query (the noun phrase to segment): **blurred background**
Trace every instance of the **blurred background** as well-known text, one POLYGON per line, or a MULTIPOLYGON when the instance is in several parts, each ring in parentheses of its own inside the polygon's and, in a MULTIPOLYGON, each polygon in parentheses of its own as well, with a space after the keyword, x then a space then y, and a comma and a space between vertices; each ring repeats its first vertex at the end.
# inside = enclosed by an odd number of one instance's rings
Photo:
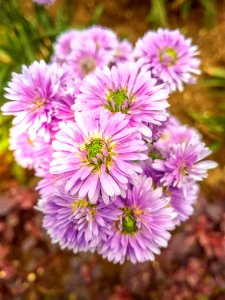
POLYGON ((75 255, 68 251, 61 251, 58 246, 51 244, 49 239, 41 227, 42 215, 33 208, 38 198, 34 188, 38 180, 32 173, 19 167, 13 160, 13 155, 8 149, 8 134, 11 118, 0 115, 0 296, 1 300, 21 299, 72 300, 82 299, 117 300, 145 299, 160 300, 209 300, 225 300, 225 146, 225 1, 221 0, 109 0, 105 1, 59 0, 49 7, 35 5, 31 0, 0 0, 0 106, 4 103, 3 90, 13 71, 20 72, 22 63, 28 65, 35 59, 49 59, 52 49, 52 44, 60 33, 70 28, 84 28, 93 24, 99 24, 113 29, 121 38, 126 37, 133 43, 148 30, 160 27, 178 28, 199 47, 202 64, 202 73, 196 85, 186 87, 183 93, 173 93, 170 99, 170 111, 183 122, 197 128, 203 136, 204 140, 213 152, 211 158, 219 163, 219 167, 209 172, 209 177, 202 185, 202 191, 193 216, 175 231, 169 245, 153 263, 114 265, 102 259, 95 254, 86 253, 75 255))

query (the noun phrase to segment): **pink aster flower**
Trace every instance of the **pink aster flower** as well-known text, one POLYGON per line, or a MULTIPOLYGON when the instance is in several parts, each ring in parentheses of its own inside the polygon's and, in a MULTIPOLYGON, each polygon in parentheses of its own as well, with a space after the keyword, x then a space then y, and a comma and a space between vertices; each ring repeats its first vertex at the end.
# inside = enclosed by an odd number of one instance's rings
POLYGON ((33 0, 33 2, 35 2, 40 5, 47 5, 51 4, 55 2, 55 0, 33 0))
POLYGON ((20 124, 23 128, 23 130, 28 132, 32 140, 36 138, 36 135, 44 138, 49 143, 51 136, 51 123, 57 110, 57 106, 56 102, 64 73, 56 64, 48 65, 43 61, 38 62, 36 61, 29 66, 30 67, 23 66, 22 70, 22 74, 13 73, 12 81, 8 83, 8 87, 5 88, 6 92, 5 97, 10 100, 2 106, 3 113, 9 115, 14 115, 13 124, 16 125, 20 124))
POLYGON ((164 159, 156 159, 152 165, 154 169, 163 172, 162 177, 160 182, 165 186, 171 186, 181 188, 188 182, 186 181, 191 179, 197 181, 201 181, 202 179, 207 177, 207 170, 214 168, 218 165, 214 162, 209 160, 201 161, 212 152, 206 147, 204 143, 200 143, 194 139, 188 142, 180 144, 173 144, 171 147, 167 157, 164 159))
POLYGON ((108 210, 110 209, 102 203, 91 204, 86 198, 81 198, 76 195, 74 196, 67 195, 59 189, 55 194, 45 199, 39 200, 38 208, 44 213, 43 226, 51 237, 53 243, 58 243, 63 248, 67 248, 73 250, 74 252, 83 251, 94 251, 101 241, 107 240, 107 236, 112 234, 111 229, 111 224, 115 217, 112 210, 108 210))
POLYGON ((166 247, 171 234, 167 232, 175 228, 174 219, 176 215, 171 208, 166 207, 168 203, 168 198, 164 198, 161 187, 154 189, 152 186, 152 179, 144 176, 140 176, 138 184, 129 187, 127 191, 125 199, 118 197, 116 199, 109 207, 113 209, 117 218, 113 223, 113 234, 109 236, 107 240, 102 242, 100 245, 99 253, 103 255, 103 257, 115 263, 123 263, 126 259, 131 261, 132 263, 143 262, 149 260, 154 260, 154 255, 160 253, 160 247, 166 247))
POLYGON ((97 118, 103 109, 107 110, 112 115, 119 112, 123 114, 129 121, 129 125, 138 128, 142 134, 148 137, 151 137, 152 133, 147 123, 159 125, 166 121, 168 115, 166 109, 169 105, 167 101, 168 91, 164 89, 164 85, 156 85, 157 80, 150 77, 150 72, 140 72, 139 65, 131 63, 127 63, 125 64, 120 64, 118 67, 114 66, 110 69, 106 66, 103 70, 98 69, 94 74, 87 77, 83 82, 80 88, 80 94, 77 95, 76 102, 72 108, 76 111, 91 111, 94 116, 97 118))
POLYGON ((95 203, 101 195, 104 202, 109 204, 110 198, 120 195, 124 195, 127 188, 128 178, 135 175, 137 171, 142 173, 142 169, 134 161, 147 159, 147 155, 143 153, 147 148, 143 140, 139 140, 139 134, 136 128, 127 128, 128 121, 123 114, 118 113, 110 116, 106 113, 100 113, 100 120, 95 120, 91 113, 76 113, 76 122, 59 123, 61 130, 56 135, 56 139, 52 144, 55 151, 53 154, 54 159, 51 164, 51 173, 55 174, 59 174, 67 180, 65 187, 65 191, 73 195, 78 192, 81 198, 88 196, 91 203, 95 203))
POLYGON ((104 51, 111 52, 111 55, 113 55, 115 50, 117 47, 119 43, 117 36, 114 31, 111 30, 107 28, 97 25, 95 25, 83 31, 83 43, 94 43, 96 51, 101 50, 100 49, 104 51))
POLYGON ((158 29, 157 32, 150 31, 145 34, 143 38, 138 40, 134 52, 135 56, 145 68, 151 70, 152 74, 166 83, 168 87, 171 91, 175 91, 177 89, 181 91, 183 90, 183 83, 187 83, 190 84, 195 82, 195 75, 200 74, 200 61, 197 55, 199 54, 197 46, 192 45, 191 39, 187 39, 181 34, 179 30, 158 29))
POLYGON ((117 64, 126 62, 130 62, 134 61, 133 51, 133 47, 132 47, 131 43, 126 40, 120 41, 116 49, 114 56, 114 63, 117 64))
POLYGON ((198 197, 199 191, 199 185, 197 184, 193 181, 189 181, 186 185, 179 189, 177 188, 173 188, 169 189, 170 200, 170 204, 171 206, 177 214, 176 219, 176 223, 178 226, 181 222, 186 220, 192 215, 194 210, 193 206, 195 203, 198 197))
POLYGON ((174 144, 179 144, 183 143, 188 142, 191 140, 195 140, 195 141, 200 143, 202 142, 202 138, 199 132, 193 128, 192 128, 187 125, 183 125, 174 117, 170 116, 165 125, 166 125, 163 129, 161 137, 154 146, 159 150, 166 156, 169 151, 170 151, 170 147, 174 144))
POLYGON ((96 51, 96 44, 92 41, 88 41, 85 45, 81 44, 78 48, 74 50, 68 58, 66 64, 64 64, 64 68, 65 68, 70 72, 74 74, 74 77, 82 79, 88 75, 88 74, 93 73, 96 69, 97 67, 101 68, 109 64, 111 61, 113 57, 111 51, 109 52, 102 49, 101 48, 96 51))
POLYGON ((17 125, 17 126, 12 127, 10 131, 10 150, 14 150, 14 156, 17 163, 21 166, 25 168, 32 169, 39 169, 43 163, 43 161, 45 158, 46 153, 46 149, 50 147, 50 145, 46 143, 44 139, 40 137, 36 137, 33 141, 29 135, 24 129, 22 126, 17 125))
POLYGON ((81 38, 82 34, 82 30, 68 30, 70 31, 63 32, 57 39, 53 47, 54 53, 53 58, 52 56, 52 61, 56 62, 60 64, 66 62, 73 51, 74 50, 79 47, 82 40, 81 38))

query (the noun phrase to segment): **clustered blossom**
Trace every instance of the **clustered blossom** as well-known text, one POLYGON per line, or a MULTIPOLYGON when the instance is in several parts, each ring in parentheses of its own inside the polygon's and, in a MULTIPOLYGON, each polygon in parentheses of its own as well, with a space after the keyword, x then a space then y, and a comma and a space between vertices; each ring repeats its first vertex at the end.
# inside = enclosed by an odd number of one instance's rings
POLYGON ((40 5, 47 5, 51 4, 55 2, 55 0, 34 0, 32 1, 40 5))
POLYGON ((76 252, 83 251, 96 251, 105 258, 115 263, 122 263, 126 260, 136 263, 154 259, 162 247, 166 247, 173 229, 192 214, 198 197, 199 189, 198 182, 206 178, 208 170, 217 166, 214 162, 204 159, 211 153, 196 130, 185 125, 181 125, 177 119, 169 114, 169 93, 177 89, 181 91, 184 83, 194 83, 195 75, 200 73, 197 48, 177 30, 160 29, 155 32, 149 32, 137 42, 134 50, 129 42, 125 40, 121 41, 113 31, 98 26, 83 30, 71 30, 59 36, 55 44, 50 64, 35 61, 29 67, 23 66, 21 74, 13 73, 11 80, 6 88, 5 98, 9 100, 2 107, 3 114, 14 115, 13 124, 10 133, 10 148, 14 153, 17 163, 25 168, 34 169, 35 175, 41 178, 37 186, 40 196, 37 208, 44 214, 43 226, 51 237, 52 242, 76 252))
POLYGON ((183 84, 188 83, 190 84, 195 82, 195 75, 200 74, 200 61, 197 55, 199 54, 197 46, 193 45, 191 39, 187 39, 181 34, 179 30, 158 29, 156 32, 150 31, 145 34, 143 38, 137 41, 134 51, 134 55, 140 62, 144 68, 151 71, 153 76, 162 80, 172 92, 177 89, 181 92, 183 89, 183 84))

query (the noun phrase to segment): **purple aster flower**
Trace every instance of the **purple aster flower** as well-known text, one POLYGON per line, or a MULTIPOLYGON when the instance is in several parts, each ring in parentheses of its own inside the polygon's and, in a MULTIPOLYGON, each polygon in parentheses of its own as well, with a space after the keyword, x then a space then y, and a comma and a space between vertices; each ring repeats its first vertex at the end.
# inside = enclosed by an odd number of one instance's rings
POLYGON ((12 81, 8 83, 8 87, 4 89, 8 92, 4 96, 11 101, 6 103, 2 106, 2 111, 6 114, 15 116, 12 124, 16 125, 20 124, 23 128, 23 130, 28 132, 32 140, 35 139, 36 135, 43 137, 49 143, 51 136, 51 123, 57 111, 56 101, 58 97, 58 93, 63 79, 64 73, 56 64, 48 65, 43 61, 38 62, 36 61, 29 66, 30 67, 23 66, 22 70, 22 74, 13 73, 12 81))
POLYGON ((78 78, 82 79, 88 74, 93 72, 97 67, 101 68, 113 62, 114 57, 117 48, 119 44, 116 34, 112 31, 108 29, 98 26, 94 26, 82 31, 70 31, 60 36, 55 45, 55 52, 52 59, 54 61, 62 63, 64 68, 72 74, 73 74, 74 78, 78 78))
POLYGON ((111 233, 111 223, 115 218, 112 210, 109 211, 109 208, 102 203, 91 204, 86 198, 80 198, 76 195, 72 196, 67 195, 59 189, 58 192, 46 199, 40 199, 38 208, 44 213, 43 226, 51 237, 53 243, 58 243, 63 248, 67 248, 71 249, 75 252, 80 251, 94 251, 100 242, 106 240, 111 233))
POLYGON ((98 117, 103 108, 112 114, 120 112, 125 115, 129 121, 129 125, 133 127, 137 127, 144 136, 151 137, 151 131, 147 123, 161 125, 167 118, 166 108, 169 106, 166 100, 168 96, 168 91, 163 86, 165 85, 156 85, 156 79, 152 79, 149 72, 140 72, 139 65, 131 63, 127 63, 125 64, 120 64, 118 67, 114 66, 110 69, 106 67, 102 70, 98 69, 94 74, 87 77, 83 82, 80 88, 80 94, 77 95, 76 102, 73 108, 76 111, 91 111, 94 116, 98 117))
POLYGON ((18 164, 25 168, 32 169, 39 169, 43 163, 44 158, 45 160, 46 150, 48 148, 50 148, 50 145, 45 142, 43 138, 39 137, 37 137, 33 140, 31 139, 29 135, 24 129, 22 126, 17 125, 17 126, 12 127, 10 131, 10 150, 14 150, 14 157, 18 164))
POLYGON ((34 0, 32 1, 40 5, 47 5, 51 4, 55 2, 55 0, 34 0))
MULTIPOLYGON (((41 198, 46 199, 46 198, 54 196, 58 191, 59 188, 61 188, 61 184, 59 176, 52 174, 46 172, 44 176, 38 183, 36 187, 36 189, 39 193, 41 197, 41 198)), ((49 164, 47 164, 48 166, 49 168, 49 164)), ((36 176, 38 175, 36 174, 35 174, 36 176)), ((48 170, 49 172, 49 169, 48 170)))
POLYGON ((95 120, 89 112, 77 113, 75 118, 76 122, 59 123, 61 130, 56 135, 56 139, 52 144, 55 151, 53 154, 54 159, 51 164, 51 173, 56 174, 61 174, 67 181, 65 185, 65 191, 73 195, 79 192, 79 197, 82 198, 88 196, 91 203, 96 203, 100 195, 105 203, 109 203, 111 197, 119 195, 124 195, 127 188, 128 178, 133 176, 138 172, 142 172, 142 170, 135 161, 147 159, 147 155, 143 153, 147 148, 143 140, 139 140, 140 135, 135 128, 127 128, 128 121, 123 114, 120 113, 109 116, 107 112, 101 112, 99 120, 95 120))
POLYGON ((131 44, 126 40, 120 41, 116 49, 114 56, 114 63, 117 64, 126 62, 130 62, 134 61, 133 52, 133 48, 131 44))
POLYGON ((143 38, 138 40, 135 47, 134 52, 135 57, 140 60, 140 62, 144 68, 151 70, 153 76, 157 77, 167 84, 168 88, 172 91, 178 90, 183 91, 183 83, 188 83, 190 84, 195 82, 195 75, 200 74, 199 65, 200 67, 200 60, 196 57, 199 54, 197 46, 192 45, 191 39, 187 39, 181 34, 179 30, 158 29, 156 33, 151 31, 147 32, 143 38))
POLYGON ((83 78, 87 75, 94 72, 97 67, 101 68, 107 65, 111 62, 112 58, 112 53, 104 50, 100 48, 97 52, 96 49, 96 44, 92 41, 87 41, 84 46, 82 43, 79 48, 75 49, 68 58, 67 63, 67 65, 63 65, 69 72, 73 73, 76 78, 84 79, 83 78))
POLYGON ((110 30, 110 29, 95 25, 83 31, 83 42, 88 44, 89 42, 92 43, 92 41, 95 45, 95 50, 97 51, 101 49, 101 50, 109 52, 113 55, 115 50, 118 46, 119 42, 117 37, 114 31, 110 30))
POLYGON ((162 132, 161 138, 155 143, 154 147, 164 155, 162 156, 167 156, 170 151, 171 146, 174 144, 179 144, 183 143, 188 142, 191 140, 195 140, 197 144, 197 140, 200 144, 202 142, 202 138, 198 131, 193 128, 192 128, 187 125, 181 125, 181 123, 174 117, 170 116, 168 120, 165 124, 164 129, 162 132))
POLYGON ((156 159, 153 164, 153 168, 164 173, 162 174, 161 183, 165 186, 171 186, 181 188, 186 184, 188 180, 192 179, 197 181, 201 181, 202 179, 207 177, 207 170, 214 168, 218 165, 215 162, 207 160, 201 161, 212 152, 206 147, 204 143, 200 143, 194 139, 188 142, 180 144, 172 144, 169 153, 165 159, 156 159))
POLYGON ((54 131, 58 130, 58 123, 61 121, 69 121, 69 120, 73 121, 75 120, 74 116, 74 112, 71 107, 75 102, 76 96, 79 92, 79 87, 81 83, 80 79, 73 80, 69 78, 62 89, 61 89, 59 101, 58 99, 57 104, 57 112, 55 116, 54 122, 52 122, 52 126, 54 126, 54 131))
POLYGON ((151 179, 144 176, 140 178, 138 185, 131 186, 127 191, 125 200, 119 197, 108 207, 112 207, 117 218, 113 223, 112 230, 113 230, 113 234, 109 236, 107 240, 101 243, 99 251, 102 255, 110 261, 123 263, 125 259, 129 260, 133 263, 142 262, 149 260, 154 260, 154 255, 160 253, 160 247, 166 247, 171 234, 168 231, 173 229, 175 225, 173 220, 176 215, 171 208, 165 207, 168 203, 168 198, 163 198, 162 188, 153 189, 151 179))
POLYGON ((53 61, 61 64, 68 60, 68 56, 70 56, 73 51, 74 50, 80 46, 81 41, 82 31, 78 30, 69 30, 69 31, 62 33, 57 39, 53 47, 54 47, 54 54, 52 58, 53 61))
POLYGON ((198 197, 199 191, 199 185, 192 181, 191 182, 187 182, 187 184, 181 188, 180 189, 176 188, 173 188, 169 189, 170 198, 171 198, 170 202, 171 206, 175 211, 177 213, 176 222, 178 226, 182 221, 183 221, 187 220, 193 213, 193 206, 196 201, 198 197))

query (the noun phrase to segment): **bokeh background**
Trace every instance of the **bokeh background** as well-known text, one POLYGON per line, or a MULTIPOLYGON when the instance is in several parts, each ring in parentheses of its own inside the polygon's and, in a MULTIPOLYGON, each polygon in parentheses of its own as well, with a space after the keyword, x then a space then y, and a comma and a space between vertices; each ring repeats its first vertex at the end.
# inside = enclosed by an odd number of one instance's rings
POLYGON ((35 59, 49 59, 52 49, 52 45, 58 34, 70 28, 83 28, 96 23, 114 29, 120 37, 126 37, 133 43, 148 30, 160 27, 179 28, 186 36, 191 37, 200 48, 202 64, 202 73, 196 85, 186 87, 183 93, 173 93, 170 98, 170 111, 182 121, 198 129, 213 152, 211 158, 219 163, 218 169, 210 171, 208 179, 201 185, 202 190, 193 216, 175 231, 169 245, 153 263, 113 265, 95 254, 85 253, 74 255, 68 251, 61 251, 57 245, 51 245, 50 240, 41 227, 42 215, 33 208, 38 198, 34 188, 38 180, 32 173, 19 167, 13 160, 13 155, 8 149, 8 131, 11 119, 0 114, 0 300, 36 300, 40 299, 49 300, 78 300, 82 299, 113 300, 147 299, 154 300, 209 300, 225 300, 225 128, 225 0, 109 0, 105 1, 57 0, 55 4, 49 7, 36 6, 31 0, 0 0, 0 104, 4 103, 3 91, 12 71, 19 72, 22 64, 29 64, 35 59))

